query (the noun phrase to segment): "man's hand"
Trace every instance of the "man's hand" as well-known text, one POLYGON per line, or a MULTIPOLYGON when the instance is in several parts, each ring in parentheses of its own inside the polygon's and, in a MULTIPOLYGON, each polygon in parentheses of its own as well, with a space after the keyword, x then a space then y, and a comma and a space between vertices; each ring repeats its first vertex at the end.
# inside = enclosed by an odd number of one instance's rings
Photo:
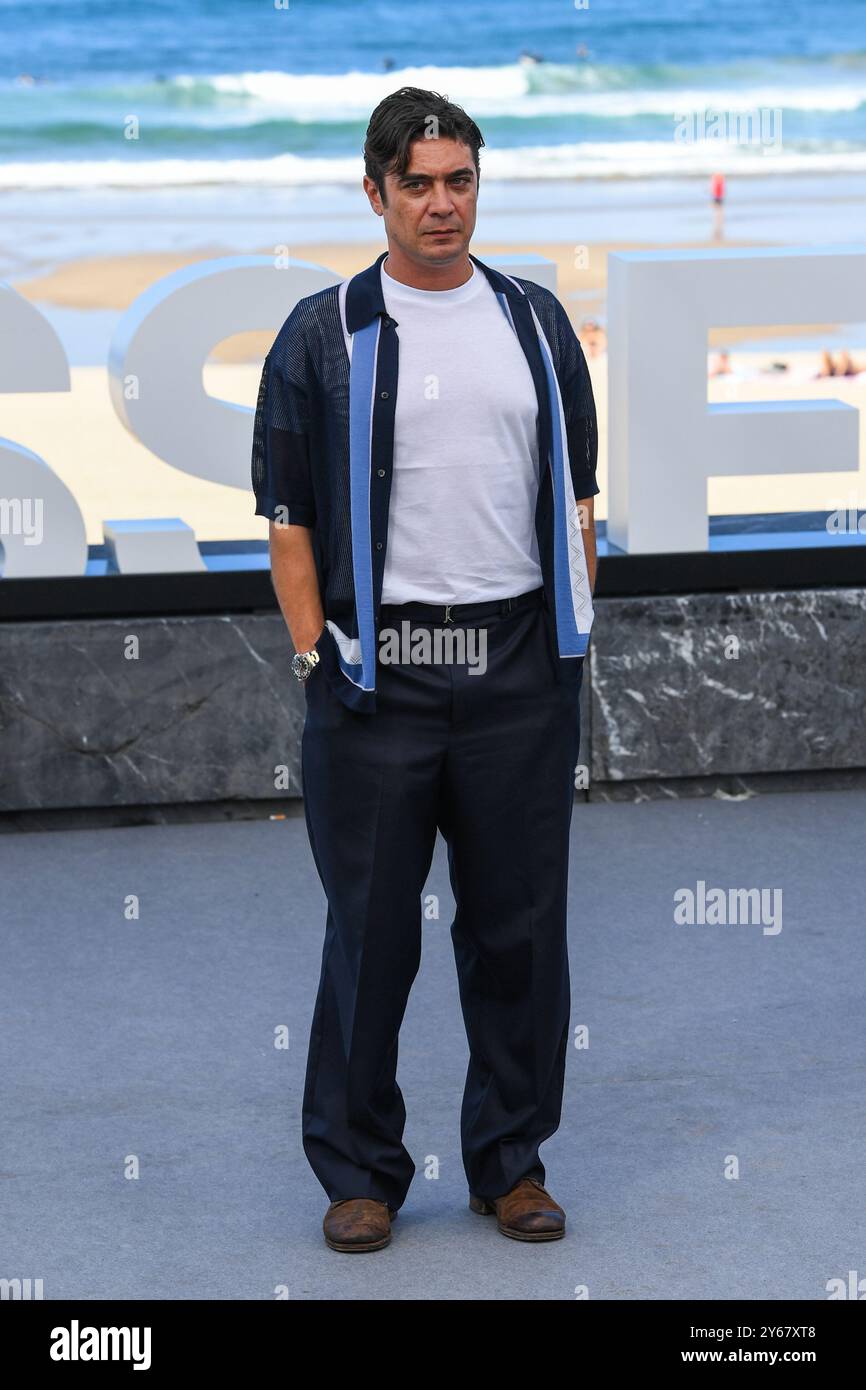
POLYGON ((597 567, 597 559, 596 536, 594 518, 594 496, 577 501, 578 514, 583 535, 584 547, 591 592, 594 592, 597 567))
POLYGON ((269 544, 273 585, 296 652, 307 652, 314 646, 324 627, 324 614, 319 589, 312 544, 312 528, 294 524, 282 524, 271 520, 269 530, 269 544))

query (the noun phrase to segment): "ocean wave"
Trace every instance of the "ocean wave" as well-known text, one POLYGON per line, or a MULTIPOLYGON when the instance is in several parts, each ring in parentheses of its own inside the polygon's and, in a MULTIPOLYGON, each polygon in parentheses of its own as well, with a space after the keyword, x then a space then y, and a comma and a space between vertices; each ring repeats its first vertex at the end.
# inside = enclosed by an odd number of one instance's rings
MULTIPOLYGON (((208 80, 215 95, 245 99, 285 113, 297 120, 341 121, 350 116, 367 116, 377 103, 400 86, 409 85, 445 92, 452 100, 472 106, 472 114, 520 117, 585 114, 597 117, 630 117, 712 109, 744 111, 762 107, 807 111, 855 111, 866 102, 866 88, 862 82, 820 82, 809 67, 799 83, 774 81, 759 73, 726 73, 664 67, 603 67, 515 64, 488 68, 420 68, 377 74, 354 71, 338 76, 285 74, 278 72, 218 76, 208 80)), ((202 86, 199 79, 177 78, 180 91, 202 86)))
MULTIPOLYGON (((482 179, 493 182, 699 176, 722 170, 731 175, 779 176, 806 173, 866 173, 866 149, 859 147, 828 149, 804 142, 798 147, 747 146, 714 139, 679 145, 671 141, 591 142, 551 146, 531 146, 482 152, 482 179)), ((0 190, 91 190, 107 188, 159 188, 205 186, 264 186, 359 185, 362 171, 359 158, 304 158, 286 154, 266 159, 220 160, 103 160, 56 162, 7 163, 0 165, 0 190)))
POLYGON ((107 107, 116 121, 119 102, 127 112, 159 109, 162 113, 175 112, 179 119, 213 116, 215 125, 278 119, 321 125, 367 119, 375 104, 404 84, 438 91, 470 109, 473 116, 522 118, 579 115, 613 119, 673 115, 687 111, 744 111, 763 108, 808 112, 854 112, 866 103, 866 53, 825 58, 693 67, 654 64, 628 65, 521 63, 484 67, 408 67, 387 72, 350 71, 339 74, 301 74, 273 71, 174 76, 163 79, 104 85, 6 82, 0 85, 0 126, 7 111, 20 119, 21 107, 13 98, 26 96, 37 116, 36 102, 86 108, 91 113, 107 107))

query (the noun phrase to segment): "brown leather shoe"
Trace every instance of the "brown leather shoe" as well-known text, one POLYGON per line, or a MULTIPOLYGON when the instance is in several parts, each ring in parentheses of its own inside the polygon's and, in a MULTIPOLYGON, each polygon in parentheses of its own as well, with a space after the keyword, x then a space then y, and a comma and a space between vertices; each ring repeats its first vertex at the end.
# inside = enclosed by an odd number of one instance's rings
POLYGON ((342 1199, 331 1202, 324 1219, 323 1228, 326 1243, 332 1249, 345 1252, 364 1252, 376 1250, 388 1245, 391 1239, 391 1221, 397 1217, 397 1211, 388 1207, 386 1203, 375 1199, 358 1198, 354 1199, 342 1199))
POLYGON ((497 1214, 498 1230, 505 1236, 524 1241, 547 1241, 562 1238, 565 1233, 565 1213, 536 1178, 527 1177, 520 1180, 509 1193, 490 1202, 470 1194, 470 1209, 479 1214, 497 1214))

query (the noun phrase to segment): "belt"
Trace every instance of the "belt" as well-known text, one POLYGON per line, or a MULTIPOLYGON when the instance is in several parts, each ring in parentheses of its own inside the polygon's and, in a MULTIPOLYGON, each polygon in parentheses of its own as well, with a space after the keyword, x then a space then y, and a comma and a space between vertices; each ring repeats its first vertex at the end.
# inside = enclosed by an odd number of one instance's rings
POLYGON ((402 604, 381 604, 377 618, 380 623, 384 618, 393 621, 406 617, 434 623, 447 623, 472 622, 486 617, 503 616, 519 609, 548 605, 543 586, 517 596, 487 601, 445 604, 433 604, 413 601, 402 604))

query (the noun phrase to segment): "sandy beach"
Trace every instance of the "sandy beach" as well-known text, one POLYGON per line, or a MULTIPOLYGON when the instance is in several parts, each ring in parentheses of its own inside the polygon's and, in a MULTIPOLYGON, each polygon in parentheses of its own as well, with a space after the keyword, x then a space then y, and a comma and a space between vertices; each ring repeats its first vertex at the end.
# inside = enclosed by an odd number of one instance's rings
MULTIPOLYGON (((41 302, 76 310, 124 310, 152 284, 184 266, 226 255, 225 247, 214 247, 189 256, 168 252, 71 260, 46 273, 15 283, 16 290, 32 302, 41 302)), ((578 267, 575 245, 556 242, 531 243, 520 249, 509 242, 472 242, 471 250, 482 259, 518 252, 522 248, 556 262, 558 295, 569 311, 576 329, 583 317, 604 312, 607 280, 607 257, 610 252, 653 250, 662 243, 642 241, 608 241, 579 247, 584 254, 578 267)), ((290 253, 298 259, 324 265, 341 275, 350 275, 370 264, 384 248, 384 242, 371 241, 360 243, 291 243, 290 253)), ((270 344, 269 334, 246 334, 218 347, 213 358, 220 361, 260 361, 270 344)), ((663 242, 666 249, 773 245, 772 242, 740 241, 727 238, 721 243, 710 240, 663 242)), ((736 329, 719 329, 711 343, 721 345, 737 341, 741 335, 736 329)), ((777 336, 776 327, 750 328, 751 338, 777 336)), ((251 254, 273 255, 274 246, 259 246, 251 254)), ((829 324, 823 326, 831 333, 837 325, 829 324)))
MULTIPOLYGON (((199 540, 266 538, 267 522, 253 515, 252 494, 242 488, 204 482, 173 470, 143 448, 120 424, 110 403, 106 368, 99 365, 72 365, 70 393, 5 395, 3 434, 41 455, 73 491, 86 518, 89 544, 101 543, 104 518, 179 516, 194 528, 199 540)), ((708 380, 708 401, 775 400, 809 397, 839 399, 861 407, 861 458, 866 457, 866 375, 814 380, 820 362, 814 339, 825 328, 829 339, 838 326, 831 324, 800 330, 785 325, 749 330, 749 347, 738 329, 714 330, 709 347, 729 349, 732 374, 708 380), (795 339, 809 337, 811 347, 760 351, 761 340, 795 339), (781 359, 789 365, 786 372, 769 371, 770 364, 781 359)), ((74 311, 75 317, 119 314, 152 283, 184 265, 226 254, 224 246, 188 255, 167 252, 73 260, 15 285, 18 292, 45 310, 74 311)), ((858 475, 846 473, 716 479, 709 483, 709 504, 712 513, 807 510, 866 503, 866 483, 862 467, 858 475)), ((605 315, 607 254, 614 250, 651 249, 653 242, 593 243, 578 267, 573 244, 528 242, 524 248, 556 261, 558 293, 579 335, 584 317, 605 315)), ((243 333, 217 346, 204 370, 205 387, 212 395, 250 407, 255 403, 261 362, 274 336, 270 333, 243 333)), ((369 264, 383 248, 383 242, 291 245, 292 255, 349 275, 369 264)), ((607 445, 606 354, 590 357, 587 351, 599 421, 599 517, 606 517, 607 445)), ((472 249, 482 260, 521 249, 509 243, 473 243, 472 249)), ((853 348, 855 362, 866 364, 866 343, 859 353, 853 348)), ((715 242, 664 243, 665 245, 712 246, 715 242)), ((267 245, 259 253, 274 254, 267 245)))

